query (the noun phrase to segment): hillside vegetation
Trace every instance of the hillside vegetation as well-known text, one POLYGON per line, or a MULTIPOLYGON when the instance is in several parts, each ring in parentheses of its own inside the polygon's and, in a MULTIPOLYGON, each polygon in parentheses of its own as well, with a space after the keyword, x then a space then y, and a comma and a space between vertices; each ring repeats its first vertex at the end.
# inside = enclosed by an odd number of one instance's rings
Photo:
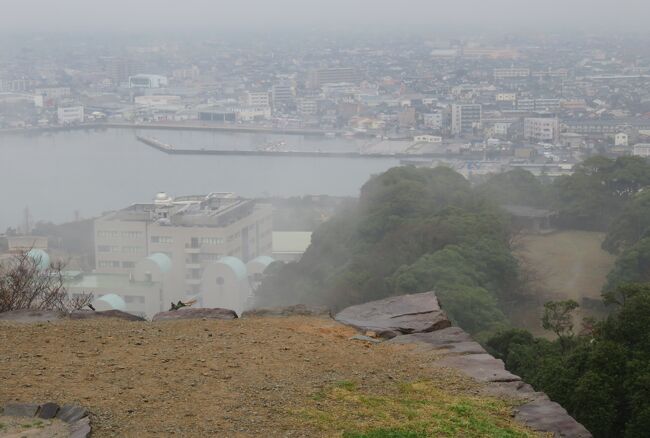
POLYGON ((511 234, 508 218, 497 205, 478 192, 460 175, 448 168, 424 169, 401 167, 392 169, 373 178, 362 187, 359 201, 336 215, 314 232, 311 246, 299 262, 279 267, 266 278, 259 292, 260 304, 319 303, 339 308, 392 295, 421 292, 435 289, 452 321, 473 333, 493 330, 507 323, 499 303, 517 296, 519 292, 518 265, 509 248, 511 234))
MULTIPOLYGON (((451 319, 490 347, 492 352, 506 361, 508 368, 560 403, 597 437, 642 437, 650 427, 650 324, 650 288, 650 164, 639 157, 604 158, 597 155, 576 166, 574 174, 551 181, 538 180, 524 170, 515 170, 491 177, 483 184, 473 187, 458 174, 448 168, 420 169, 405 167, 391 169, 372 178, 362 187, 358 203, 349 205, 316 230, 310 247, 300 262, 275 267, 260 288, 261 304, 318 303, 339 307, 398 294, 435 290, 451 319), (530 267, 519 263, 513 253, 518 230, 513 229, 501 206, 507 203, 556 210, 559 230, 582 230, 606 233, 602 247, 616 259, 602 292, 609 315, 605 321, 585 320, 581 326, 574 318, 580 303, 570 300, 545 303, 541 324, 557 337, 554 341, 536 338, 526 331, 511 329, 507 314, 516 311, 538 292, 530 267)), ((576 291, 568 296, 583 297, 586 291, 576 291)), ((576 266, 567 262, 566 270, 576 266)), ((596 266, 581 266, 592 271, 596 266)))

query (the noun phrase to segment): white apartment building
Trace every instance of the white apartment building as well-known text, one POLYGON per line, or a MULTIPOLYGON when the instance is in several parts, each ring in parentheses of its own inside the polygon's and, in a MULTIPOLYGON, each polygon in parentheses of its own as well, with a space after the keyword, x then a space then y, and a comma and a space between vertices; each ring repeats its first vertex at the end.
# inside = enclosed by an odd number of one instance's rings
POLYGON ((441 130, 443 127, 443 114, 439 110, 435 112, 422 114, 422 118, 424 126, 430 129, 437 130, 441 130))
POLYGON ((59 124, 64 125, 75 123, 82 123, 84 120, 84 106, 69 106, 67 107, 57 107, 57 119, 59 124))
POLYGON ((162 88, 168 86, 168 81, 167 77, 159 75, 145 74, 140 74, 129 77, 129 88, 146 88, 150 89, 155 88, 162 88))
POLYGON ((33 94, 42 96, 49 99, 60 99, 71 95, 71 91, 69 87, 47 87, 45 88, 36 88, 33 94))
POLYGON ((514 102, 518 99, 516 93, 497 93, 494 99, 498 102, 514 102))
POLYGON ((294 101, 295 97, 295 91, 294 87, 289 84, 277 84, 272 87, 271 96, 272 94, 272 103, 274 108, 284 104, 288 104, 294 101))
POLYGON ((475 129, 481 129, 482 113, 482 106, 479 104, 452 104, 452 134, 457 135, 472 134, 475 129))
POLYGON ((509 130, 511 125, 511 123, 503 122, 498 122, 493 124, 493 131, 494 135, 499 135, 503 136, 508 135, 509 130))
POLYGON ((227 256, 239 258, 245 263, 258 256, 272 254, 272 206, 238 197, 231 193, 212 193, 208 195, 178 197, 174 199, 160 192, 152 203, 139 203, 105 215, 95 220, 95 246, 96 272, 104 274, 131 274, 142 259, 159 253, 169 258, 171 266, 167 283, 172 285, 171 289, 175 294, 171 299, 183 299, 187 296, 194 296, 200 292, 204 268, 227 256))
POLYGON ((524 118, 524 138, 530 141, 549 142, 557 142, 559 135, 559 122, 557 118, 524 118))
POLYGON ((413 140, 417 143, 442 143, 442 137, 438 136, 428 135, 417 135, 419 136, 414 136, 413 140))
POLYGON ((271 118, 271 108, 268 106, 242 106, 234 109, 235 114, 238 121, 248 122, 258 120, 267 120, 271 118))
POLYGON ((317 114, 318 110, 318 102, 314 99, 305 98, 301 98, 296 100, 297 110, 299 114, 306 115, 312 115, 317 114))
POLYGON ((250 92, 250 91, 245 94, 245 104, 249 106, 258 107, 265 107, 270 105, 269 93, 265 91, 263 92, 250 92))
POLYGON ((633 155, 641 157, 646 158, 650 157, 650 144, 648 143, 639 143, 634 145, 633 150, 633 155))
POLYGON ((615 146, 628 146, 629 138, 628 140, 628 135, 625 133, 619 133, 615 135, 615 146))
POLYGON ((497 80, 508 79, 523 78, 527 78, 531 75, 530 69, 526 68, 521 68, 512 67, 508 68, 494 68, 494 79, 497 80))

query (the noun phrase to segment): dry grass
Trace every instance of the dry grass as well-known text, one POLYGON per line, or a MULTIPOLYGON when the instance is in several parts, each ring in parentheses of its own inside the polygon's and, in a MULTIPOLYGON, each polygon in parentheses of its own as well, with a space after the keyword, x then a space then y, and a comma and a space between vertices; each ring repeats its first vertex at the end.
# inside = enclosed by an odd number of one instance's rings
POLYGON ((421 423, 436 436, 438 430, 451 436, 523 436, 524 431, 512 422, 508 405, 498 400, 478 396, 480 385, 451 371, 429 366, 436 356, 430 353, 416 353, 406 346, 374 345, 349 340, 353 330, 326 319, 287 318, 283 319, 248 319, 229 321, 182 321, 151 323, 115 321, 76 321, 32 325, 0 324, 0 402, 39 402, 78 403, 90 409, 95 437, 197 436, 265 436, 340 436, 347 431, 364 431, 393 426, 416 427, 421 423), (513 431, 514 435, 492 435, 496 431, 513 431))
MULTIPOLYGON (((527 264, 535 273, 534 284, 531 286, 537 296, 538 308, 520 308, 512 318, 514 322, 538 335, 551 335, 541 329, 540 320, 544 301, 573 299, 580 303, 583 297, 599 299, 607 275, 614 265, 615 257, 600 248, 605 234, 595 232, 579 231, 561 231, 546 235, 525 235, 521 237, 516 253, 522 262, 527 264)), ((581 308, 577 313, 579 319, 592 313, 581 308)))

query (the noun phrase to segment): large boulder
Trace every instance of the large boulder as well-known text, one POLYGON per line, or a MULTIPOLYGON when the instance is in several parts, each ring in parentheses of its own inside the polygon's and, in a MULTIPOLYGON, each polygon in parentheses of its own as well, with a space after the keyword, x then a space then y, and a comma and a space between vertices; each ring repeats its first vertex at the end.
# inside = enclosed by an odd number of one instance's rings
POLYGON ((69 316, 69 318, 74 320, 85 319, 91 319, 112 318, 125 320, 132 321, 145 321, 145 318, 119 310, 94 311, 90 310, 78 310, 72 312, 69 316))
POLYGON ((20 309, 22 310, 14 310, 0 313, 0 321, 6 321, 24 323, 47 322, 63 319, 66 315, 61 312, 50 310, 20 309))
POLYGON ((175 320, 196 319, 209 319, 230 320, 238 318, 236 312, 232 310, 220 308, 180 308, 182 309, 157 313, 152 320, 155 321, 175 320))
POLYGON ((446 315, 441 309, 437 298, 434 292, 426 292, 417 294, 405 295, 383 299, 349 307, 336 314, 335 319, 344 324, 352 326, 362 331, 372 331, 385 338, 391 338, 399 335, 428 332, 450 327, 451 324, 446 315))
POLYGON ((326 317, 330 317, 331 313, 329 307, 325 306, 299 304, 297 305, 279 307, 259 308, 248 310, 242 313, 242 318, 257 317, 278 317, 301 316, 326 317))

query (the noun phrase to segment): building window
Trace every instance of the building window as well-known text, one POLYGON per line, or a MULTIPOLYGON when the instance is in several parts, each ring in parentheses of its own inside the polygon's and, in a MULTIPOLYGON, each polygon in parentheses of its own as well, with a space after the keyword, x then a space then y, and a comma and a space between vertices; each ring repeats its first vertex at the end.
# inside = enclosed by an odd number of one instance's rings
POLYGON ((129 239, 138 239, 142 237, 143 233, 139 231, 123 231, 121 234, 122 238, 129 239))
POLYGON ((98 230, 97 233, 97 237, 102 238, 118 238, 121 234, 117 231, 98 230))
POLYGON ((173 244, 173 240, 172 236, 151 236, 151 243, 169 244, 173 244))
POLYGON ((201 253, 201 258, 205 261, 218 261, 221 257, 222 259, 222 254, 216 253, 203 253, 202 255, 201 253))
POLYGON ((122 264, 122 268, 125 268, 130 269, 135 267, 135 262, 129 261, 123 261, 122 264))
POLYGON ((132 254, 139 254, 143 252, 141 247, 135 246, 124 246, 122 247, 122 251, 123 253, 132 254))
POLYGON ((215 237, 204 237, 200 239, 201 244, 204 245, 218 245, 223 244, 223 238, 215 237))
POLYGON ((99 252, 103 252, 107 253, 112 252, 119 252, 119 246, 107 245, 98 245, 97 247, 97 251, 99 252))
POLYGON ((98 262, 98 267, 101 268, 119 268, 120 266, 120 262, 118 261, 105 260, 101 260, 99 261, 98 262))

